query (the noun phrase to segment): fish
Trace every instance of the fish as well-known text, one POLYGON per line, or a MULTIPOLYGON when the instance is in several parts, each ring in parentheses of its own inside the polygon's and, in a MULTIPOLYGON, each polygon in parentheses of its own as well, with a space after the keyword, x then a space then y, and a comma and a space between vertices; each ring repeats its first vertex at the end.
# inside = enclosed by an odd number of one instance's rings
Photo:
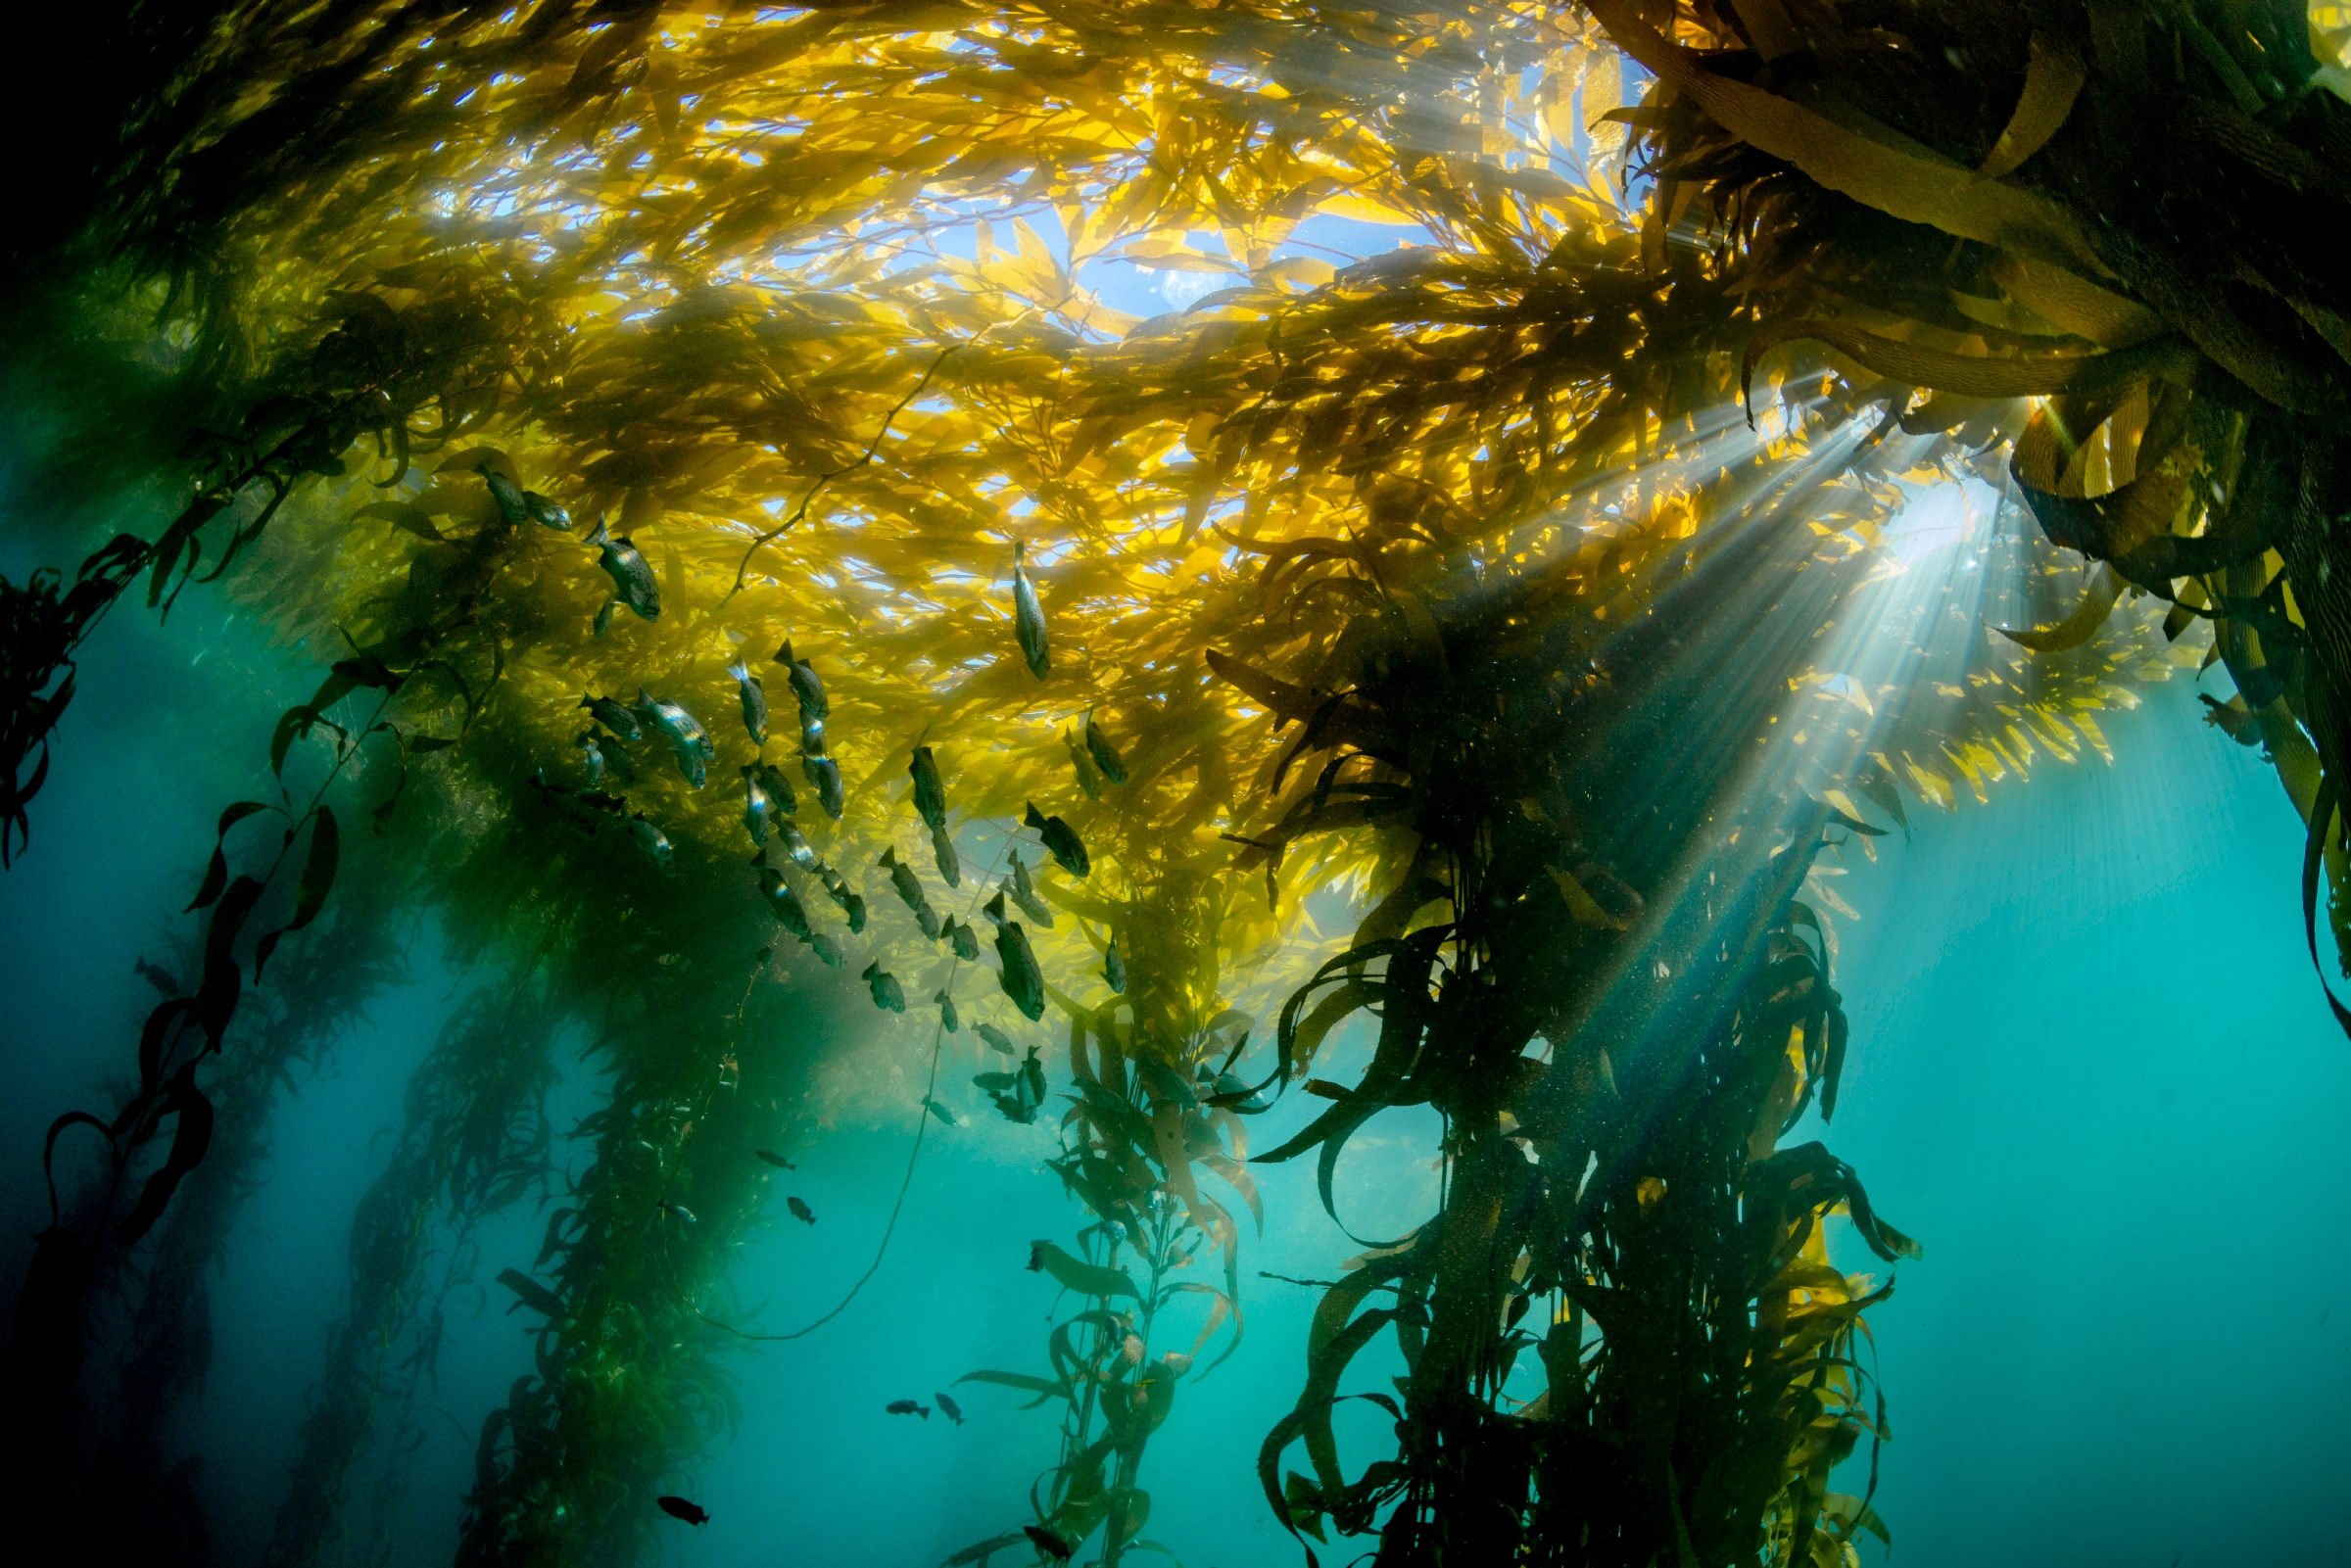
POLYGON ((754 1150, 756 1158, 778 1168, 789 1170, 796 1170, 794 1164, 774 1151, 763 1149, 754 1150))
POLYGON ((664 1203, 659 1206, 662 1211, 682 1222, 690 1225, 697 1223, 696 1216, 685 1206, 672 1203, 664 1203))
POLYGON ((643 732, 638 717, 626 704, 607 696, 583 695, 577 706, 590 711, 594 719, 623 740, 635 741, 643 738, 643 732))
POLYGON ((768 839, 767 819, 772 807, 772 802, 760 783, 756 767, 744 764, 740 771, 745 785, 744 823, 756 846, 764 847, 768 839))
POLYGON ((1034 677, 1042 681, 1047 677, 1049 665, 1047 633, 1040 602, 1025 569, 1025 543, 1016 542, 1013 571, 1016 638, 1025 660, 1034 677))
POLYGON ((806 870, 815 871, 818 865, 818 857, 804 835, 792 822, 776 822, 774 829, 778 843, 792 862, 806 870))
POLYGON ((943 988, 935 995, 934 1001, 939 1005, 941 1023, 947 1033, 958 1033, 960 1025, 958 1013, 951 995, 943 988))
POLYGON ((984 1091, 999 1094, 1016 1091, 1022 1081, 1017 1071, 988 1071, 972 1075, 971 1082, 984 1091))
POLYGON ((951 915, 942 927, 942 935, 951 941, 956 957, 965 962, 975 962, 980 954, 977 933, 969 924, 956 922, 951 915))
POLYGON ((1205 1097, 1205 1103, 1213 1107, 1231 1110, 1244 1115, 1256 1114, 1269 1109, 1268 1103, 1246 1082, 1235 1073, 1225 1069, 1215 1078, 1212 1095, 1205 1097))
POLYGON ((891 1402, 886 1405, 886 1412, 900 1415, 917 1415, 927 1420, 930 1410, 911 1399, 902 1399, 891 1402))
POLYGON ((757 679, 749 673, 745 664, 740 660, 727 667, 727 673, 738 682, 740 699, 745 728, 755 744, 764 745, 766 739, 767 710, 763 689, 757 679))
POLYGON ((902 1014, 905 1008, 905 999, 902 987, 894 976, 881 969, 877 960, 862 973, 861 977, 867 981, 874 1005, 878 1008, 902 1014))
POLYGON ((1068 1562, 1074 1554, 1075 1547, 1062 1537, 1047 1527, 1032 1524, 1023 1526, 1023 1531, 1038 1548, 1057 1561, 1068 1562))
POLYGON ((975 1025, 976 1032, 990 1048, 1006 1056, 1018 1055, 1016 1044, 1003 1031, 993 1024, 982 1022, 975 1025))
POLYGON ((484 468, 482 474, 490 493, 504 522, 509 526, 518 525, 526 520, 529 515, 521 489, 503 474, 484 468))
POLYGON ((1046 848, 1057 862, 1072 876, 1084 879, 1090 873, 1090 859, 1077 832, 1059 816, 1046 817, 1030 801, 1024 821, 1025 826, 1038 832, 1046 848))
POLYGON ((944 882, 951 888, 960 886, 960 860, 951 838, 945 828, 933 828, 931 835, 935 861, 944 882))
POLYGON ((1011 855, 1011 873, 1005 887, 1014 902, 1043 928, 1050 929, 1054 927, 1054 916, 1037 896, 1027 867, 1016 850, 1011 855))
POLYGON ((1081 743, 1078 733, 1075 729, 1062 732, 1061 736, 1069 750, 1073 766, 1080 788, 1089 800, 1099 800, 1103 782, 1097 769, 1081 743))
POLYGON ((829 967, 839 969, 845 967, 846 956, 836 940, 824 931, 817 931, 807 938, 808 945, 818 958, 829 967))
POLYGON ((560 1297, 547 1287, 511 1266, 499 1273, 498 1281, 515 1293, 519 1301, 507 1309, 509 1313, 521 1307, 526 1306, 544 1314, 552 1321, 566 1317, 567 1310, 560 1297))
POLYGON ((167 998, 177 998, 181 993, 179 981, 167 971, 141 957, 135 961, 134 972, 143 977, 167 998))
POLYGON ((551 529, 569 532, 573 527, 573 519, 566 508, 547 496, 535 491, 523 490, 520 497, 524 510, 531 520, 551 529))
POLYGON ((615 585, 615 597, 641 618, 648 620, 657 619, 660 612, 658 588, 652 569, 628 537, 614 538, 608 534, 601 516, 587 541, 600 550, 600 564, 615 585))
POLYGON ((953 1114, 934 1097, 925 1096, 923 1103, 928 1112, 949 1126, 957 1125, 953 1114))
POLYGON ((1000 928, 1006 922, 1008 917, 1005 903, 1006 891, 1000 887, 997 893, 982 908, 982 913, 1000 928))
POLYGON ((819 719, 829 717, 829 701, 821 679, 808 661, 795 658, 791 642, 787 640, 774 660, 787 666, 791 685, 803 711, 813 711, 819 719))
POLYGON ((893 846, 885 849, 879 863, 889 872, 894 889, 913 914, 927 938, 935 940, 940 937, 942 930, 935 910, 929 904, 925 892, 912 869, 897 858, 893 846))
POLYGON ((913 784, 913 803, 921 819, 935 832, 943 829, 945 823, 946 803, 942 779, 937 769, 933 749, 926 744, 915 747, 910 772, 913 784))
POLYGON ((1107 946, 1105 967, 1103 973, 1106 981, 1114 992, 1123 994, 1127 988, 1128 975, 1127 967, 1114 938, 1107 946))
POLYGON ((826 733, 824 720, 803 707, 800 716, 800 749, 803 757, 823 757, 827 752, 826 733))
POLYGON ((957 1403, 949 1397, 942 1393, 934 1393, 934 1402, 939 1411, 945 1414, 958 1426, 964 1423, 964 1417, 957 1403))
POLYGON ((1046 1250, 1051 1244, 1043 1239, 1031 1242, 1031 1252, 1029 1260, 1026 1266, 1028 1271, 1039 1272, 1043 1271, 1046 1255, 1046 1250))
POLYGON ((814 934, 805 907, 779 870, 773 867, 761 867, 762 889, 774 918, 794 935, 805 941, 814 934))
POLYGON ((852 934, 862 933, 866 926, 867 914, 865 902, 859 894, 848 886, 845 880, 836 875, 827 879, 826 884, 828 892, 841 908, 852 934))
POLYGON ((789 1210, 794 1217, 810 1225, 816 1224, 816 1217, 806 1203, 795 1195, 787 1199, 789 1210))
POLYGON ((1084 737, 1085 748, 1105 779, 1114 785, 1125 785, 1128 781, 1128 775, 1121 755, 1098 725, 1089 717, 1085 723, 1084 737))
POLYGON ((1032 1104, 1041 1104, 1048 1090, 1043 1067, 1036 1047, 1031 1046, 1021 1069, 1027 1087, 1027 1096, 1032 1104))
POLYGON ((592 623, 592 635, 600 639, 609 629, 615 612, 619 606, 620 601, 616 599, 608 599, 600 607, 592 623))
POLYGON ((638 713, 653 723, 681 754, 691 752, 705 760, 715 757, 715 746, 699 722, 680 704, 665 698, 654 698, 642 686, 636 705, 638 713))
POLYGON ((1023 927, 1018 922, 1008 922, 998 930, 995 945, 1002 966, 999 980, 1003 992, 1031 1022, 1041 1020, 1045 1000, 1044 981, 1023 927))
POLYGON ((657 1505, 667 1514, 690 1524, 698 1526, 708 1522, 710 1515, 699 1505, 683 1497, 667 1495, 656 1497, 657 1505))
POLYGON ((630 821, 632 834, 639 845, 662 870, 667 870, 671 862, 672 847, 662 831, 640 812, 632 815, 630 821))
POLYGON ((580 737, 575 743, 582 751, 584 763, 588 770, 590 786, 595 787, 600 784, 606 765, 605 759, 598 743, 596 736, 593 730, 580 737))
POLYGON ((760 785, 769 797, 772 809, 785 815, 797 815, 797 796, 786 775, 772 764, 762 761, 755 765, 760 785))
POLYGON ((845 803, 845 794, 839 767, 832 759, 823 757, 803 757, 803 774, 817 790, 820 804, 831 819, 838 820, 841 817, 845 803))

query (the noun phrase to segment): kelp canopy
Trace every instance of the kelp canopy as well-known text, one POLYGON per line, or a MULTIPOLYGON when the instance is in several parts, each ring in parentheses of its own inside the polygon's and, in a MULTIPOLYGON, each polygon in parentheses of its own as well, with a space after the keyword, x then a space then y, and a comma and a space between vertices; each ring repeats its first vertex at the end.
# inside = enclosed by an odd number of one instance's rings
MULTIPOLYGON (((426 1064, 396 1157, 354 1226, 354 1284, 271 1553, 291 1565, 326 1552, 368 1422, 408 1406, 439 1336, 419 1237, 538 1194, 553 1204, 535 1273, 504 1279, 535 1327, 535 1369, 482 1424, 463 1561, 624 1564, 645 1553, 668 1476, 735 1419, 719 1353, 752 1332, 726 1311, 726 1262, 782 1177, 816 1053, 874 1018, 923 1102, 969 1060, 1006 1117, 1055 1117, 1084 1229, 1032 1259, 1085 1305, 1053 1330, 1044 1374, 984 1369, 1061 1418, 1062 1460, 995 1549, 1121 1558, 1149 1517, 1143 1456, 1180 1383, 1238 1331, 1249 1118, 1285 1091, 1328 1106, 1260 1162, 1315 1156, 1326 1208, 1340 1149, 1383 1109, 1430 1106, 1446 1127, 1441 1210, 1330 1285, 1258 1474, 1293 1535, 1376 1534, 1381 1562, 1844 1563, 1878 1517, 1828 1475, 1887 1419, 1852 1344, 1883 1285, 1830 1265, 1821 1219, 1840 1211, 1883 1260, 1918 1254, 1825 1145, 1777 1146, 1808 1105, 1832 1113, 1849 1038, 1833 974, 1837 898, 1815 862, 2051 757, 2108 751, 2094 714, 2203 657, 2236 680, 2215 723, 2269 754, 2312 831, 2305 905, 2331 851, 2350 651, 2329 541, 2344 496, 2345 291, 2328 225, 2269 222, 2351 200, 2351 123, 2303 12, 2260 4, 1644 4, 1582 5, 244 6, 97 9, 114 70, 86 92, 46 228, 17 236, 22 377, 77 413, 48 456, 57 495, 100 472, 162 499, 160 524, 9 590, 0 848, 24 845, 81 638, 213 582, 332 667, 271 747, 282 800, 225 804, 188 979, 168 975, 124 1102, 61 1118, 48 1152, 59 1207, 16 1313, 19 1479, 49 1499, 129 1491, 92 1346, 202 1272, 129 1266, 178 1226, 216 1117, 265 1111, 269 1073, 237 1072, 256 987, 339 930, 355 837, 491 980, 426 1064), (1993 587, 1915 571, 1883 531, 1918 486, 1961 476, 1998 491, 1993 587), (546 1158, 545 1061, 565 1024, 609 1068, 590 1160, 559 1180, 546 1158), (1125 268, 1214 278, 1188 307, 1140 319, 1113 306, 1125 268), (1350 1477, 1331 1424, 1343 1401, 1383 1409, 1396 1447, 1350 1477), (1310 1075, 1322 1043, 1361 1019, 1371 1062, 1352 1085, 1310 1075), (1350 1360, 1392 1334, 1409 1373, 1385 1389, 1349 1382, 1350 1360), (1393 250, 1334 252, 1329 217, 1402 225, 1393 250), (1353 914, 1326 932, 1304 904, 1327 887, 1353 914), (1543 1374, 1531 1402, 1502 1391, 1522 1356, 1543 1374)), ((176 1550, 186 1517, 113 1507, 124 1535, 176 1550)))

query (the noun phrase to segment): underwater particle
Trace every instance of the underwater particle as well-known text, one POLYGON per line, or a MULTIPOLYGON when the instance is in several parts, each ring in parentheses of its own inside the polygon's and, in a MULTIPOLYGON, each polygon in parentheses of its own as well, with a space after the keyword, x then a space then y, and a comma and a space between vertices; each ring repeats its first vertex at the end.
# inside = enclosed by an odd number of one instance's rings
POLYGON ((754 1151, 755 1157, 774 1167, 787 1170, 797 1170, 792 1162, 772 1150, 759 1149, 754 1151))
POLYGON ((619 605, 620 600, 612 599, 604 602, 599 609, 592 623, 592 636, 601 638, 609 629, 615 612, 619 605))
POLYGON ((816 1217, 806 1203, 795 1195, 787 1199, 789 1211, 796 1218, 810 1225, 816 1224, 816 1217))
POLYGON ((1044 1268, 1046 1250, 1051 1244, 1044 1240, 1035 1240, 1031 1243, 1031 1252, 1029 1260, 1026 1266, 1029 1272, 1041 1272, 1044 1268))
POLYGON ((1032 1022, 1041 1019, 1045 999, 1042 975, 1023 927, 1016 922, 1008 922, 998 929, 995 946, 1002 966, 999 980, 1003 992, 1032 1022))
POLYGON ((829 701, 821 679, 809 662, 795 658, 789 639, 777 653, 775 661, 787 667, 791 685, 803 712, 813 711, 819 719, 829 717, 829 701))
POLYGON ((820 804, 831 819, 840 820, 845 804, 845 792, 839 767, 832 759, 824 757, 804 757, 802 763, 804 775, 817 791, 820 804))
POLYGON ((773 828, 778 843, 792 862, 805 870, 816 871, 819 864, 815 851, 794 823, 778 821, 773 828))
POLYGON ((767 839, 767 819, 773 805, 758 779, 756 768, 745 764, 740 771, 745 785, 745 805, 743 819, 755 845, 764 847, 767 839))
POLYGON ((769 798, 772 810, 788 815, 797 815, 797 797, 788 778, 773 765, 763 761, 755 765, 761 787, 769 798))
POLYGON ((1024 821, 1025 826, 1038 832, 1047 850, 1060 865, 1075 878, 1085 879, 1090 873, 1090 859, 1077 832, 1059 816, 1046 817, 1030 801, 1024 821))
POLYGON ((552 499, 535 491, 525 490, 520 493, 523 509, 532 520, 552 529, 568 532, 573 528, 573 520, 567 509, 552 499))
POLYGON ((1016 850, 1011 853, 1011 872, 1005 887, 1014 902, 1044 929, 1054 928, 1054 917, 1037 896, 1027 867, 1016 850))
POLYGON ((662 831, 640 812, 631 815, 631 832, 638 845, 665 872, 671 863, 672 847, 662 831))
POLYGON ((1038 1548, 1057 1561, 1068 1562, 1074 1554, 1074 1546, 1051 1529, 1040 1525, 1023 1525, 1024 1532, 1038 1548))
POLYGON ((699 1505, 683 1497, 665 1495, 657 1497, 656 1501, 661 1510, 673 1517, 690 1524, 697 1526, 707 1523, 711 1516, 699 1505))
POLYGON ((795 936, 806 942, 814 934, 805 907, 779 870, 773 867, 761 867, 762 889, 773 917, 795 936))
POLYGON ((934 1393, 934 1402, 940 1412, 945 1414, 958 1426, 964 1424, 964 1417, 956 1402, 943 1393, 934 1393))
POLYGON ((1128 976, 1127 967, 1114 938, 1107 946, 1105 967, 1103 973, 1106 981, 1115 994, 1126 992, 1128 976))
POLYGON ((959 1032, 959 1017, 952 996, 943 988, 935 995, 934 1001, 939 1006, 941 1025, 947 1033, 959 1032))
POLYGON ((763 689, 757 679, 749 673, 745 664, 740 660, 727 667, 727 673, 737 681, 741 705, 746 731, 755 744, 764 745, 766 739, 767 710, 763 689))
POLYGON ((950 915, 942 926, 942 937, 950 941, 958 959, 965 962, 975 962, 979 955, 978 935, 968 923, 958 922, 950 915))
POLYGON ((491 496, 505 523, 509 526, 516 526, 527 520, 529 514, 521 489, 504 475, 485 467, 481 472, 491 496))
POLYGON ((876 960, 860 975, 868 983, 873 1002, 877 1008, 902 1014, 905 1008, 903 988, 893 975, 882 970, 876 960))
POLYGON ((1016 637, 1024 658, 1034 677, 1042 681, 1048 674, 1048 648, 1046 628, 1040 602, 1025 568, 1025 543, 1016 542, 1013 572, 1016 637))
POLYGON ((617 598, 642 619, 656 620, 660 612, 658 588, 651 567, 628 537, 614 538, 606 531, 604 520, 600 516, 587 542, 600 550, 600 564, 613 582, 617 598))
POLYGON ((658 1206, 662 1212, 683 1223, 691 1225, 698 1222, 696 1215, 683 1205, 664 1202, 658 1206))
POLYGON ((991 1023, 982 1022, 975 1026, 978 1034, 990 1048, 1006 1056, 1018 1055, 1017 1046, 1003 1031, 991 1023))
POLYGON ((1129 780, 1122 757, 1096 723, 1089 717, 1086 722, 1084 732, 1085 748, 1105 779, 1114 785, 1125 785, 1129 780))
POLYGON ((912 1399, 902 1399, 891 1402, 886 1405, 886 1412, 898 1415, 917 1415, 927 1420, 930 1410, 912 1399))
POLYGON ((583 695, 578 706, 590 711, 595 720, 603 725, 622 740, 636 741, 644 736, 637 715, 625 704, 607 696, 583 695))

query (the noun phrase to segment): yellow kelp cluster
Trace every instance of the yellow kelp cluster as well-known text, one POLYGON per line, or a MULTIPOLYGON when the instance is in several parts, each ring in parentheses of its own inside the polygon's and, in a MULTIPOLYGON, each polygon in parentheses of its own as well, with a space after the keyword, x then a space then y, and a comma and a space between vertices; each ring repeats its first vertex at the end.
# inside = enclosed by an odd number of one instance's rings
MULTIPOLYGON (((1884 1260, 1917 1253, 1823 1145, 1776 1148, 1810 1103, 1832 1112, 1847 1041, 1817 853, 2053 755, 2107 751, 2093 714, 2174 666, 2151 616, 2107 618, 2114 583, 2060 561, 2002 509, 2003 642, 1887 530, 1919 486, 1968 474, 2025 494, 2057 543, 2083 546, 2106 498, 2204 471, 2163 455, 2193 427, 2226 495, 2278 471, 2274 444, 2170 338, 2097 335, 2151 309, 2081 275, 2083 221, 1839 105, 1753 84, 1800 24, 1772 5, 1567 9, 892 5, 794 11, 552 3, 504 9, 231 7, 120 138, 100 241, 161 296, 191 409, 175 523, 94 555, 77 585, 11 590, 9 818, 23 824, 64 657, 120 596, 159 607, 212 576, 332 671, 278 727, 278 773, 330 746, 462 955, 504 971, 448 1060, 476 1065, 504 1007, 581 1027, 612 1078, 534 1270, 504 1282, 536 1325, 536 1367, 483 1428, 462 1561, 623 1564, 643 1554, 667 1478, 735 1418, 718 1349, 816 1328, 744 1322, 725 1295, 727 1258, 776 1193, 815 1224, 790 1158, 819 1056, 871 1043, 925 1086, 974 1067, 1001 1116, 1061 1120, 1060 1176, 1091 1217, 1031 1259, 1088 1303, 1050 1336, 1047 1373, 981 1373, 1056 1402, 1065 1451, 1019 1544, 1120 1558, 1150 1511, 1140 1464, 1179 1380, 1238 1311, 1248 1118, 1287 1088, 1330 1105, 1262 1162, 1316 1156, 1326 1207, 1340 1149, 1382 1109, 1432 1106, 1447 1126, 1442 1212, 1372 1250, 1321 1304, 1300 1400, 1258 1455, 1265 1488, 1294 1534, 1382 1532, 1382 1561, 1846 1562, 1872 1507, 1827 1491, 1830 1467, 1885 1424, 1850 1352, 1873 1284, 1828 1267, 1820 1221, 1840 1207, 1884 1260), (1215 274, 1225 287, 1143 320, 1096 292, 1107 266, 1215 274), (1388 1409, 1400 1448, 1349 1479, 1329 1420, 1347 1398, 1388 1409), (1308 236, 1318 214, 1404 225, 1414 243, 1352 257, 1308 236), (1322 1042, 1363 1014, 1376 1038, 1358 1083, 1310 1076, 1322 1042), (1411 1369, 1394 1396, 1343 1388, 1350 1359, 1393 1332, 1411 1369), (1301 905, 1322 888, 1353 898, 1352 930, 1322 932, 1301 905), (1522 1404, 1503 1385, 1531 1349, 1547 1389, 1522 1404), (1619 44, 1659 79, 1629 109, 1619 44), (2099 345, 2044 354, 2032 322, 2099 345)), ((204 1102, 194 1074, 283 880, 313 915, 335 882, 336 819, 323 791, 259 876, 232 813, 197 992, 167 1002, 131 1111, 100 1127, 125 1169, 204 1102)), ((2052 146, 2064 41, 2022 9, 1951 45, 1984 103, 2026 97, 2004 170, 2052 146)), ((450 1175, 465 1128, 537 1079, 503 1058, 488 1089, 421 1103, 398 1202, 478 1213, 507 1188, 450 1175)), ((2276 628, 2261 580, 2196 590, 2250 704, 2276 628)), ((305 1475, 341 1476, 380 1373, 351 1356, 306 1438, 305 1475)), ((413 1258, 373 1221, 367 1334, 417 1308, 413 1258)), ((311 1561, 331 1521, 289 1508, 275 1557, 311 1561)), ((2200 500, 2172 516, 2167 550, 2206 546, 2200 500)))

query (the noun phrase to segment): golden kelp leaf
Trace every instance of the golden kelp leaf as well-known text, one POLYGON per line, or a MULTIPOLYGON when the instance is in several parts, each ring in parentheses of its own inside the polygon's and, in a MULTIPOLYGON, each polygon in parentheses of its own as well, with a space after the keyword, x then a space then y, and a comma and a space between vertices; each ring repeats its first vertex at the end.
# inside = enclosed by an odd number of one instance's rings
POLYGON ((2030 36, 2027 75, 2016 110, 1978 171, 1986 177, 1996 178, 2009 173, 2039 150, 2065 121, 2087 78, 2087 65, 2070 42, 2037 29, 2030 36))
POLYGON ((1993 627, 2000 636, 2038 652, 2053 652, 2079 647, 2087 642, 2103 624, 2113 609, 2121 586, 2109 567, 2100 562, 2082 601, 2064 620, 2053 626, 2030 631, 1993 627))
POLYGON ((1629 923, 1608 914, 1572 875, 1547 866, 1546 872, 1558 886, 1575 924, 1592 927, 1618 930, 1629 929, 1629 923))

